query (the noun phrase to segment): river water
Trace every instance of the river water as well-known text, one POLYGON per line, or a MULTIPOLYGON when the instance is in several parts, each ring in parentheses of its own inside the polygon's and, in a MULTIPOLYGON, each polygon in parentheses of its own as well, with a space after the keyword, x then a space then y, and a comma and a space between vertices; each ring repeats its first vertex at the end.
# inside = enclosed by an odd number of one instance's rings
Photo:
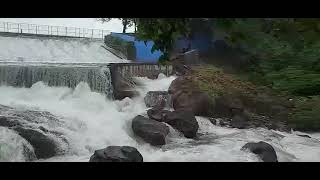
MULTIPOLYGON (((106 98, 104 94, 91 91, 87 83, 81 82, 73 89, 66 87, 50 87, 42 82, 37 82, 30 88, 19 88, 7 86, 0 86, 0 104, 12 107, 18 109, 23 109, 41 111, 47 111, 58 117, 62 125, 53 127, 48 126, 48 121, 43 121, 43 126, 61 133, 65 136, 69 143, 69 148, 64 154, 47 159, 41 159, 36 161, 79 161, 88 162, 94 151, 108 146, 115 145, 123 146, 124 145, 136 147, 142 155, 145 162, 152 161, 190 161, 195 162, 199 161, 206 162, 223 161, 232 162, 236 161, 245 162, 249 161, 253 162, 260 161, 257 156, 249 152, 240 150, 242 146, 248 142, 266 141, 275 148, 279 161, 320 161, 320 134, 310 134, 311 138, 300 137, 295 134, 300 132, 285 133, 261 128, 251 129, 237 129, 222 127, 211 124, 209 120, 203 117, 196 117, 199 124, 199 140, 193 140, 185 138, 178 132, 170 127, 170 132, 167 138, 167 144, 161 148, 157 147, 153 147, 148 144, 136 139, 133 135, 131 128, 131 121, 134 116, 141 114, 146 114, 147 108, 144 103, 143 98, 148 91, 155 90, 167 90, 170 84, 175 78, 161 75, 158 79, 152 80, 145 78, 137 78, 141 85, 137 89, 141 94, 140 96, 132 99, 127 98, 120 101, 114 101, 106 98)), ((28 144, 25 140, 13 131, 3 127, 0 127, 0 161, 24 161, 22 150, 22 144, 28 144)))

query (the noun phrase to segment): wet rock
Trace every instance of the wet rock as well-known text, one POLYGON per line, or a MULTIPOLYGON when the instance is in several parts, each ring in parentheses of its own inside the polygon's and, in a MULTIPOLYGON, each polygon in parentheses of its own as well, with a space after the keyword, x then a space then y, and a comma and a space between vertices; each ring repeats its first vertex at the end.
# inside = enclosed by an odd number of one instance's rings
POLYGON ((33 146, 36 157, 39 159, 49 158, 55 156, 58 152, 57 146, 55 141, 49 137, 42 133, 38 131, 21 127, 16 127, 12 129, 15 130, 19 135, 25 139, 33 146))
POLYGON ((136 97, 140 94, 139 93, 138 91, 130 90, 117 90, 114 94, 114 98, 117 100, 121 100, 127 97, 130 98, 136 97))
POLYGON ((244 110, 242 102, 238 99, 226 96, 215 97, 214 111, 214 115, 217 117, 226 117, 230 118, 237 114, 239 114, 243 113, 244 110))
MULTIPOLYGON (((68 142, 66 138, 60 133, 55 131, 49 130, 38 124, 46 123, 46 124, 55 126, 59 126, 61 125, 59 121, 55 116, 48 112, 42 111, 33 111, 29 110, 23 111, 19 110, 9 107, 0 105, 0 111, 7 116, 0 116, 0 126, 6 127, 17 132, 20 136, 30 143, 34 150, 35 158, 42 159, 49 158, 57 155, 68 148, 68 142)), ((30 154, 26 149, 26 154, 30 154)))
POLYGON ((172 126, 174 128, 178 130, 183 133, 185 137, 190 138, 195 138, 199 127, 198 123, 192 111, 181 110, 177 110, 177 111, 170 112, 165 115, 165 122, 172 126))
POLYGON ((132 121, 132 129, 135 135, 136 135, 141 138, 146 142, 151 144, 155 146, 159 145, 163 145, 166 143, 165 139, 169 132, 169 127, 163 123, 138 115, 132 121))
POLYGON ((165 116, 166 114, 170 112, 170 111, 155 107, 156 108, 154 108, 147 110, 147 114, 149 118, 160 122, 164 122, 166 121, 165 116))
POLYGON ((217 125, 217 120, 213 118, 209 118, 209 120, 213 125, 217 125))
POLYGON ((311 138, 309 135, 297 134, 298 136, 302 137, 311 138))
POLYGON ((171 108, 171 103, 172 103, 171 99, 171 95, 166 91, 149 91, 145 97, 144 96, 144 101, 147 107, 162 107, 171 108))
POLYGON ((132 77, 126 77, 116 70, 116 65, 115 67, 114 65, 110 67, 112 84, 113 86, 113 95, 116 100, 121 100, 127 97, 131 98, 135 97, 139 95, 139 92, 134 90, 134 88, 136 85, 136 83, 132 77))
POLYGON ((183 77, 179 77, 172 82, 169 88, 168 92, 172 95, 172 99, 173 107, 176 110, 181 110, 179 109, 192 111, 195 115, 200 116, 206 116, 208 117, 212 115, 212 111, 214 102, 213 101, 207 93, 201 91, 193 85, 192 80, 188 77, 187 77, 181 76, 183 77))
POLYGON ((128 146, 107 146, 109 147, 103 149, 97 150, 94 153, 90 158, 89 162, 143 162, 143 158, 139 151, 136 148, 128 146))
POLYGON ((0 126, 6 127, 10 127, 14 126, 19 125, 19 123, 15 121, 10 121, 7 117, 1 116, 0 117, 0 126))
POLYGON ((242 147, 242 150, 248 149, 249 150, 253 153, 258 155, 262 160, 262 161, 267 162, 278 162, 276 153, 273 147, 269 144, 265 142, 261 141, 257 143, 255 143, 251 142, 246 144, 242 147))

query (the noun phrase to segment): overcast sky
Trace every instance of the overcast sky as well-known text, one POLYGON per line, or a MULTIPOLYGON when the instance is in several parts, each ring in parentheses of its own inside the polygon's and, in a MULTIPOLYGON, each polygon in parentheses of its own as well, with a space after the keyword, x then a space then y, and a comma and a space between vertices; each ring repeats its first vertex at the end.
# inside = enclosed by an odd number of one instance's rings
MULTIPOLYGON (((102 23, 93 18, 0 18, 1 23, 2 22, 7 22, 26 23, 44 25, 66 26, 71 27, 86 28, 95 29, 99 29, 108 30, 112 32, 122 32, 122 28, 123 28, 122 24, 120 20, 114 19, 109 22, 105 23, 102 23)), ((131 27, 129 28, 128 28, 127 32, 133 32, 135 28, 131 27)))

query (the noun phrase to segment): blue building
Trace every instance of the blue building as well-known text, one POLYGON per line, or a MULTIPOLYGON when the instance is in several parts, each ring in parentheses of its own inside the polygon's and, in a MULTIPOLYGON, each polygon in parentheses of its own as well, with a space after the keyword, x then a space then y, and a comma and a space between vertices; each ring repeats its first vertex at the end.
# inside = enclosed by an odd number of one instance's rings
POLYGON ((136 50, 136 56, 134 60, 140 62, 157 62, 159 58, 163 53, 160 51, 156 51, 152 53, 151 50, 154 44, 154 42, 152 41, 147 41, 146 45, 145 42, 136 40, 134 36, 129 34, 117 33, 111 33, 111 36, 120 38, 121 39, 128 42, 133 42, 136 50))
MULTIPOLYGON (((191 37, 182 37, 177 39, 173 48, 171 52, 173 54, 181 52, 185 50, 190 50, 197 49, 200 54, 205 54, 209 52, 213 47, 213 43, 212 24, 199 18, 192 20, 190 25, 191 27, 191 37)), ((152 47, 154 43, 153 41, 147 41, 146 45, 145 42, 136 40, 133 34, 111 33, 111 36, 116 37, 128 42, 133 42, 136 49, 136 56, 134 60, 141 62, 157 62, 159 58, 163 53, 160 51, 151 52, 152 47)))

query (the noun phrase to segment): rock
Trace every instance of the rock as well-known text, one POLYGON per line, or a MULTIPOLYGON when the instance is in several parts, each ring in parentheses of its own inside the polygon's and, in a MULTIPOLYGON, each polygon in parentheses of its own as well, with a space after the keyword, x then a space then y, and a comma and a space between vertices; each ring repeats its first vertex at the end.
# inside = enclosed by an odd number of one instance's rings
POLYGON ((6 127, 10 127, 15 126, 20 124, 16 121, 10 121, 7 117, 1 116, 0 117, 0 126, 6 127))
POLYGON ((149 109, 147 112, 147 114, 149 118, 160 122, 164 122, 166 121, 165 119, 165 115, 171 111, 165 110, 164 110, 161 108, 154 107, 156 108, 149 109))
POLYGON ((187 65, 186 67, 186 64, 184 57, 184 54, 177 54, 176 56, 171 59, 173 70, 173 71, 176 75, 181 76, 187 74, 189 71, 190 73, 190 69, 187 65))
POLYGON ((1 113, 8 115, 6 116, 0 116, 0 126, 6 127, 14 131, 31 144, 32 148, 33 147, 36 158, 41 159, 49 158, 55 156, 68 148, 68 142, 60 132, 50 131, 43 127, 44 126, 35 127, 34 124, 38 124, 45 123, 42 121, 49 121, 55 126, 59 126, 59 120, 55 116, 48 112, 42 111, 32 111, 28 110, 24 111, 18 110, 13 108, 0 105, 0 109, 1 113))
POLYGON ((223 127, 225 126, 229 127, 227 126, 231 126, 231 120, 229 119, 220 119, 219 121, 219 125, 223 127))
POLYGON ((171 108, 171 103, 172 103, 171 99, 171 95, 166 91, 149 91, 145 97, 144 96, 144 101, 147 107, 164 107, 171 108))
POLYGON ((140 94, 139 93, 138 91, 130 90, 117 90, 114 94, 114 98, 117 100, 121 100, 127 97, 130 98, 136 97, 140 94))
POLYGON ((195 115, 200 116, 207 116, 207 117, 212 115, 213 103, 213 101, 207 93, 203 92, 202 92, 192 84, 192 80, 188 77, 179 77, 173 81, 170 86, 168 91, 172 96, 173 108, 176 110, 182 109, 184 110, 188 110, 192 111, 195 115))
POLYGON ((146 142, 151 144, 152 145, 156 146, 159 145, 163 145, 166 143, 165 140, 166 137, 169 132, 169 127, 162 123, 151 119, 146 118, 140 115, 137 115, 132 121, 132 129, 135 135, 139 136, 141 138, 146 142))
POLYGON ((302 137, 311 138, 309 135, 297 134, 298 136, 302 137))
POLYGON ((177 110, 177 111, 170 112, 165 115, 165 122, 172 126, 174 128, 178 130, 183 133, 185 137, 189 138, 193 138, 195 137, 199 127, 198 123, 192 111, 181 110, 177 110))
POLYGON ((213 125, 217 125, 217 120, 213 118, 209 118, 209 120, 213 125))
POLYGON ((94 153, 90 158, 89 162, 143 162, 143 158, 139 151, 136 148, 128 146, 107 146, 109 147, 103 149, 97 150, 94 153))
POLYGON ((192 80, 189 77, 185 76, 181 76, 177 78, 172 81, 169 87, 168 92, 170 94, 175 94, 177 93, 186 87, 189 88, 193 86, 190 81, 192 80))
POLYGON ((242 150, 249 149, 252 153, 256 154, 265 162, 278 162, 276 153, 273 147, 269 144, 265 142, 261 141, 257 143, 249 143, 245 144, 242 148, 242 150))
POLYGON ((238 99, 226 96, 222 96, 215 98, 214 111, 214 115, 217 117, 226 117, 230 118, 237 114, 239 114, 243 112, 244 111, 242 102, 238 99))
POLYGON ((177 110, 181 109, 190 110, 196 115, 199 116, 211 116, 212 104, 211 98, 205 93, 201 92, 193 92, 189 93, 185 92, 186 93, 181 93, 178 95, 174 95, 173 104, 174 109, 177 110))
POLYGON ((43 159, 52 157, 56 155, 58 151, 57 148, 55 141, 51 139, 51 138, 40 132, 32 129, 29 129, 21 127, 18 126, 13 128, 19 135, 25 139, 33 146, 35 154, 38 159, 43 159))
POLYGON ((136 83, 132 77, 125 77, 120 73, 116 70, 116 66, 111 66, 110 69, 111 73, 111 77, 113 88, 113 95, 116 100, 121 100, 127 97, 131 98, 135 97, 139 95, 138 91, 135 91, 134 88, 136 84, 136 83))
POLYGON ((242 115, 238 114, 239 115, 235 115, 232 119, 230 123, 231 127, 240 129, 244 129, 248 127, 249 125, 248 121, 249 121, 248 117, 246 117, 243 113, 242 115))

